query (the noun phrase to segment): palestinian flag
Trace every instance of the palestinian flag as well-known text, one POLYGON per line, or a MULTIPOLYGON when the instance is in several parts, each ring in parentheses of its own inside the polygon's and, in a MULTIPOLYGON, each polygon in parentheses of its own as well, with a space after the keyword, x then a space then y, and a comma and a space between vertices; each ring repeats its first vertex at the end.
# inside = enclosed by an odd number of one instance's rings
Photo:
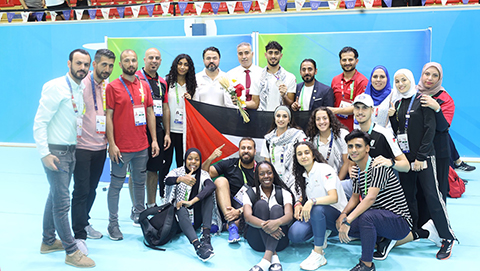
MULTIPOLYGON (((184 142, 185 150, 194 147, 200 150, 204 161, 214 150, 223 144, 226 144, 222 149, 222 156, 215 160, 212 164, 222 159, 232 156, 238 152, 238 144, 242 137, 250 137, 255 140, 257 154, 261 153, 261 148, 264 136, 269 131, 273 121, 274 116, 274 112, 268 111, 247 110, 251 121, 245 124, 237 109, 212 105, 196 101, 185 99, 185 115, 186 125, 184 125, 184 142)), ((298 112, 293 112, 293 117, 297 125, 303 129, 306 128, 310 115, 310 111, 302 111, 298 112)))

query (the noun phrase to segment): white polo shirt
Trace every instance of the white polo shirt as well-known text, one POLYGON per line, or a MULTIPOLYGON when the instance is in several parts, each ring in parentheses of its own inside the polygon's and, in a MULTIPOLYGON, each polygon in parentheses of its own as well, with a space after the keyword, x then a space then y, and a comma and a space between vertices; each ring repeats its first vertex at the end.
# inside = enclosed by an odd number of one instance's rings
POLYGON ((214 105, 235 108, 231 100, 230 96, 220 84, 218 80, 223 76, 228 78, 227 74, 219 69, 219 72, 215 79, 212 80, 206 73, 205 69, 200 72, 196 74, 197 87, 194 95, 193 100, 214 105))

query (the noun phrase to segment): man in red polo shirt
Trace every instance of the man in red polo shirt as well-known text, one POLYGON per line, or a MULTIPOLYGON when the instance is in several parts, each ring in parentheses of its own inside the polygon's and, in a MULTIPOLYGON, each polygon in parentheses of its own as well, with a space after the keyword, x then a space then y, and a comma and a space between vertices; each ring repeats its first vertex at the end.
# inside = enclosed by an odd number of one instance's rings
POLYGON ((353 124, 354 120, 353 115, 353 101, 357 95, 361 94, 365 91, 368 81, 366 77, 356 70, 356 66, 358 63, 358 54, 357 50, 351 47, 345 47, 339 52, 340 62, 343 72, 333 78, 331 85, 335 98, 334 107, 329 107, 341 122, 351 131, 353 130, 353 124))
POLYGON ((124 50, 120 56, 120 66, 123 72, 121 76, 109 84, 106 89, 106 117, 107 137, 109 145, 109 154, 111 161, 111 182, 107 197, 108 201, 109 217, 108 233, 111 240, 123 240, 123 235, 119 229, 118 218, 119 194, 125 180, 127 168, 127 164, 130 164, 130 171, 133 179, 134 199, 134 213, 137 220, 140 212, 144 210, 146 173, 146 166, 148 158, 148 149, 149 145, 146 132, 146 126, 148 126, 152 140, 151 147, 152 157, 157 157, 159 150, 156 135, 155 117, 152 98, 147 82, 139 80, 135 75, 138 67, 137 56, 133 50, 124 50))

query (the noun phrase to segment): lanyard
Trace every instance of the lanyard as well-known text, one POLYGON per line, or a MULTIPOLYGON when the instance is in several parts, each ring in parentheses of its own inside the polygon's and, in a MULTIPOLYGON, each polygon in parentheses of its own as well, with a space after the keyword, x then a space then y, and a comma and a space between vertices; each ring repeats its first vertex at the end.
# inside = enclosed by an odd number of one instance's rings
MULTIPOLYGON (((134 102, 133 98, 131 94, 122 77, 121 75, 119 78, 123 85, 129 95, 132 105, 135 105, 134 102)), ((142 84, 140 80, 139 81, 140 86, 141 100, 142 105, 144 102, 144 93, 142 84)))
MULTIPOLYGON (((331 154, 332 147, 333 143, 333 131, 331 130, 330 140, 329 145, 329 150, 328 148, 326 160, 328 161, 331 154)), ((320 133, 317 139, 317 146, 320 146, 319 141, 320 137, 320 133)))
MULTIPOLYGON (((368 189, 367 182, 367 172, 370 166, 371 161, 371 157, 369 155, 368 159, 364 172, 365 179, 364 177, 365 185, 364 194, 367 195, 367 187, 368 189)), ((358 170, 358 177, 360 180, 360 167, 358 170)))
MULTIPOLYGON (((275 148, 275 144, 272 144, 272 163, 275 164, 275 156, 274 152, 275 148)), ((284 153, 282 152, 280 155, 280 163, 284 164, 283 163, 284 157, 284 153)))
POLYGON ((177 105, 181 104, 180 103, 180 101, 178 91, 178 82, 176 82, 175 85, 176 101, 177 105))
MULTIPOLYGON (((92 71, 91 75, 92 93, 94 101, 95 109, 97 112, 98 110, 96 98, 95 85, 93 73, 92 71)), ((105 80, 102 80, 102 98, 103 110, 106 111, 106 107, 105 90, 105 80)))
MULTIPOLYGON (((405 124, 405 133, 407 133, 408 125, 409 125, 410 113, 411 108, 415 99, 416 95, 419 92, 417 91, 411 98, 411 100, 405 116, 406 117, 405 124)), ((397 122, 398 120, 398 111, 401 105, 402 100, 401 99, 397 108, 397 122)))
MULTIPOLYGON (((148 83, 151 93, 153 99, 154 95, 153 89, 150 84, 150 82, 147 77, 145 73, 143 68, 142 67, 141 72, 145 80, 148 83)), ((161 86, 157 86, 159 87, 159 93, 161 99, 162 97, 162 91, 160 87, 161 86)), ((153 77, 152 79, 154 80, 153 77)), ((158 81, 157 82, 158 84, 158 81)))
MULTIPOLYGON (((350 85, 350 100, 353 100, 354 88, 354 82, 356 81, 352 80, 352 83, 350 85)), ((342 98, 346 98, 344 96, 344 79, 342 79, 342 87, 341 85, 342 91, 342 98)))
MULTIPOLYGON (((78 111, 79 112, 76 104, 74 100, 74 97, 72 87, 70 82, 68 78, 68 76, 65 76, 67 83, 68 84, 71 95, 71 99, 73 108, 76 115, 78 115, 78 111)), ((85 105, 83 109, 83 114, 81 115, 85 114, 85 105)))
MULTIPOLYGON (((241 166, 240 159, 239 160, 238 166, 242 173, 245 185, 246 183, 247 185, 247 179, 245 174, 241 166)), ((254 162, 254 172, 255 170, 256 164, 257 164, 255 160, 254 162)))
POLYGON ((374 126, 374 122, 372 120, 371 123, 370 127, 368 131, 368 134, 372 135, 371 134, 374 126))

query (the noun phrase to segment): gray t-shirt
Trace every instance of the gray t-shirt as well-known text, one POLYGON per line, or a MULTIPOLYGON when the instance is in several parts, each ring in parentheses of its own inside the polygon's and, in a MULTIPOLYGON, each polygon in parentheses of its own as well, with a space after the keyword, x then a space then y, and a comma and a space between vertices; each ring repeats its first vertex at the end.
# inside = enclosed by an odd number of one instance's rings
POLYGON ((24 0, 26 5, 27 5, 28 8, 36 8, 40 9, 43 8, 42 0, 24 0))

